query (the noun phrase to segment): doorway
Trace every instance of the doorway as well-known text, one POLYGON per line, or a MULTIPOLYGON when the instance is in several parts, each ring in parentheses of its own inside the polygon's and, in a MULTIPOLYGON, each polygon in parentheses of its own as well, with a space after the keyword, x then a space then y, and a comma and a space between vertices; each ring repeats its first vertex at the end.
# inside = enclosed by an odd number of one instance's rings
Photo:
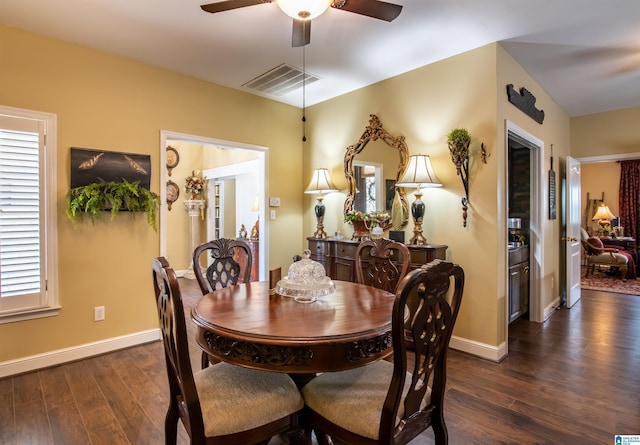
MULTIPOLYGON (((528 308, 529 320, 540 323, 544 322, 545 316, 541 293, 541 282, 543 274, 542 263, 544 256, 544 246, 542 241, 544 237, 543 219, 547 212, 539 210, 544 208, 544 183, 543 179, 544 163, 544 142, 526 131, 509 121, 506 121, 505 137, 506 136, 506 147, 517 144, 528 150, 528 198, 529 202, 528 211, 528 228, 526 240, 529 248, 528 256, 529 300, 528 308)), ((507 308, 505 312, 505 338, 508 338, 509 312, 509 299, 505 298, 505 304, 507 308)), ((508 208, 505 213, 504 238, 508 240, 508 223, 505 219, 509 217, 508 208)), ((506 289, 509 289, 509 271, 505 271, 506 289)), ((509 189, 505 186, 505 202, 509 203, 509 189)), ((509 184, 509 167, 507 158, 505 168, 507 172, 507 184, 509 184)), ((504 250, 507 258, 505 264, 509 265, 508 256, 509 258, 508 248, 504 250)))
MULTIPOLYGON (((217 176, 229 181, 242 180, 249 174, 253 179, 251 190, 246 187, 239 187, 237 193, 244 193, 248 196, 234 195, 225 200, 225 212, 234 215, 225 229, 224 237, 234 238, 239 234, 242 223, 251 228, 258 219, 260 223, 260 232, 257 240, 259 248, 257 261, 259 265, 258 279, 266 281, 268 268, 268 221, 264 216, 266 207, 265 203, 267 186, 267 147, 246 144, 161 130, 160 147, 160 183, 168 186, 171 182, 179 187, 181 193, 176 201, 171 203, 167 203, 167 187, 162 186, 160 192, 161 201, 160 216, 160 255, 167 256, 176 271, 187 268, 190 264, 190 233, 186 223, 176 221, 185 219, 184 196, 185 171, 189 175, 193 169, 203 172, 220 171, 225 173, 217 176), (178 166, 169 170, 167 163, 167 150, 172 144, 179 147, 178 166), (247 165, 251 166, 252 171, 246 172, 247 165), (237 169, 237 165, 243 165, 242 171, 237 169)), ((202 242, 212 234, 211 227, 220 223, 213 220, 215 213, 209 210, 216 208, 212 193, 206 193, 207 207, 202 213, 202 231, 200 237, 202 242)))

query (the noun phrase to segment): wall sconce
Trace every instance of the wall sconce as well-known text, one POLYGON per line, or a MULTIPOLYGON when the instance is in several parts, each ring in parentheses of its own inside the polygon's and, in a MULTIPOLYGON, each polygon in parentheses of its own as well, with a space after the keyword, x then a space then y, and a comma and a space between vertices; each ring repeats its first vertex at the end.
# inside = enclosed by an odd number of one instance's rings
POLYGON ((461 177, 465 192, 465 196, 461 199, 463 218, 463 227, 466 227, 467 215, 469 200, 469 147, 471 140, 471 135, 465 128, 454 128, 447 136, 447 141, 452 161, 456 167, 457 175, 461 177))
POLYGON ((324 168, 319 168, 314 170, 312 178, 304 193, 313 194, 317 194, 317 203, 315 207, 315 213, 317 220, 317 228, 313 235, 314 238, 326 238, 326 234, 324 230, 324 226, 323 222, 325 213, 325 207, 322 201, 323 199, 323 194, 338 191, 331 179, 328 169, 324 168))
POLYGON ((428 243, 422 233, 422 223, 425 210, 425 206, 421 199, 422 194, 421 187, 441 187, 442 185, 434 172, 428 155, 411 155, 409 161, 409 163, 404 173, 396 184, 396 187, 406 187, 417 188, 415 195, 415 200, 411 206, 411 210, 414 221, 414 233, 408 244, 424 245, 428 243))

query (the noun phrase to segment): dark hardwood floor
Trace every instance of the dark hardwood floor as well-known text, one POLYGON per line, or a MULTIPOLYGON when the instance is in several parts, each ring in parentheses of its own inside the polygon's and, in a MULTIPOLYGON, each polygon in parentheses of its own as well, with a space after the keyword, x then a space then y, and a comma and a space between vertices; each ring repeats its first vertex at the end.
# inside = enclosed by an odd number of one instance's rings
MULTIPOLYGON (((573 309, 559 309, 542 325, 520 319, 510 325, 509 356, 498 364, 455 351, 450 351, 445 411, 451 444, 557 444, 568 445, 611 444, 615 434, 640 434, 640 297, 583 290, 582 299, 573 309)), ((161 342, 155 342, 55 367, 0 380, 0 445, 164 444, 163 423, 167 400, 167 386, 161 342)), ((189 309, 199 293, 194 282, 181 280, 186 305, 189 309)), ((430 430, 415 440, 411 444, 434 444, 430 430)), ((192 362, 195 369, 199 367, 200 351, 192 344, 192 362)), ((178 444, 189 443, 184 429, 180 426, 178 444)), ((282 443, 276 437, 271 444, 282 443)))

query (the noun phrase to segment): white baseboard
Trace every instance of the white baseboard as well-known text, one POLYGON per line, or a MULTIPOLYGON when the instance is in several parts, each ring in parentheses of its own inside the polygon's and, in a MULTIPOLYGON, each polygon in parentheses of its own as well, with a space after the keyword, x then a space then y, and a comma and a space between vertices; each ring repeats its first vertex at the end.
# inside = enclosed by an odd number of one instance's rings
POLYGON ((493 346, 467 339, 454 336, 451 337, 450 344, 450 348, 471 354, 478 357, 497 362, 501 361, 507 354, 507 344, 504 342, 498 346, 493 346))
POLYGON ((552 303, 545 307, 544 312, 544 321, 546 321, 555 311, 559 306, 560 304, 560 297, 557 297, 552 303))
POLYGON ((143 331, 123 336, 108 339, 63 349, 57 350, 0 363, 0 378, 32 371, 101 354, 149 342, 160 340, 161 336, 160 330, 158 328, 150 330, 143 331))

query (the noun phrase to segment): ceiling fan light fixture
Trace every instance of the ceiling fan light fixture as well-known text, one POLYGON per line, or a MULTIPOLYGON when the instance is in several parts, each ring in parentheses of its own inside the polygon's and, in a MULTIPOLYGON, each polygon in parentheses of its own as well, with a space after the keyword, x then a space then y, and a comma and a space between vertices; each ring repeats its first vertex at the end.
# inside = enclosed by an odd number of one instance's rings
POLYGON ((319 16, 329 7, 333 0, 276 0, 277 4, 284 13, 296 20, 310 20, 319 16))

